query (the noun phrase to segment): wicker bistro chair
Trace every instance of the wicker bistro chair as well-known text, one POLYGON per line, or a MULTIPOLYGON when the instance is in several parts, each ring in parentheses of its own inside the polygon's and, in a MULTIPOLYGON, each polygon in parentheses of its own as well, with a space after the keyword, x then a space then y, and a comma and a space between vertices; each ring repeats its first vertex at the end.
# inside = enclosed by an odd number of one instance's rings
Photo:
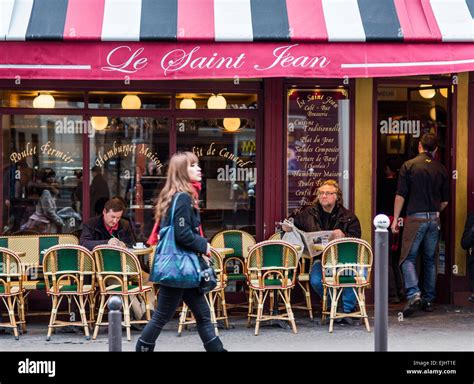
MULTIPOLYGON (((215 327, 216 335, 218 335, 218 321, 223 321, 225 330, 229 328, 225 297, 225 288, 227 284, 227 278, 224 267, 223 256, 216 250, 211 248, 211 261, 217 277, 217 284, 215 288, 205 296, 207 302, 209 306, 211 315, 211 321, 215 327)), ((184 327, 191 324, 195 324, 195 319, 193 315, 189 313, 187 305, 184 302, 180 313, 178 329, 178 336, 180 336, 184 327)))
POLYGON ((25 299, 32 290, 41 290, 45 289, 45 284, 41 274, 44 256, 46 251, 49 247, 61 244, 78 244, 78 239, 74 236, 67 234, 63 234, 37 235, 33 234, 25 235, 14 236, 0 236, 0 247, 3 247, 14 250, 16 252, 25 252, 26 256, 21 258, 24 273, 23 282, 23 286, 26 290, 25 299))
POLYGON ((249 250, 249 255, 247 261, 247 266, 250 292, 249 297, 248 327, 251 327, 251 318, 256 318, 255 335, 258 335, 261 321, 273 320, 288 320, 295 334, 297 330, 290 302, 290 290, 295 287, 297 263, 298 258, 296 249, 290 244, 284 241, 278 240, 267 240, 257 244, 249 250), (278 313, 278 308, 276 302, 278 297, 282 299, 285 306, 286 314, 273 314, 274 307, 278 313), (264 316, 264 309, 265 301, 270 296, 269 314, 264 316), (256 313, 254 313, 254 300, 256 303, 256 313))
POLYGON ((150 307, 147 295, 153 288, 142 284, 142 272, 139 261, 136 256, 126 249, 114 246, 106 245, 102 246, 98 246, 93 249, 93 255, 96 264, 97 278, 100 291, 100 303, 93 338, 95 340, 99 331, 99 327, 109 323, 102 320, 108 300, 114 295, 121 297, 124 316, 123 326, 126 328, 127 340, 131 341, 131 324, 146 324, 150 319, 150 307), (131 321, 130 310, 133 301, 138 300, 138 296, 144 301, 146 309, 145 313, 146 320, 137 319, 131 321))
POLYGON ((371 272, 373 260, 373 255, 372 250, 368 242, 355 238, 341 238, 329 242, 322 255, 323 299, 322 322, 324 323, 328 314, 330 315, 330 319, 329 332, 333 332, 333 324, 335 319, 346 317, 358 317, 363 319, 368 333, 370 330, 365 302, 365 288, 369 286, 371 281, 371 272), (352 289, 356 296, 359 308, 359 310, 351 313, 341 313, 337 312, 338 302, 341 296, 343 289, 352 289), (327 292, 331 299, 331 308, 329 312, 327 309, 328 303, 327 292))
POLYGON ((47 341, 49 341, 54 328, 74 325, 83 327, 86 339, 90 340, 89 327, 89 322, 93 321, 95 281, 95 265, 90 251, 84 247, 72 244, 61 244, 49 248, 46 252, 43 259, 43 272, 47 294, 52 297, 52 306, 47 336, 47 341), (57 318, 59 307, 65 297, 68 302, 68 309, 73 321, 59 321, 57 318), (74 301, 79 309, 80 321, 75 321, 71 305, 74 301), (86 307, 88 304, 91 315, 91 319, 87 320, 86 307))
POLYGON ((22 266, 20 259, 14 252, 6 248, 0 247, 0 297, 8 312, 9 322, 4 322, 0 323, 0 327, 12 328, 16 340, 19 340, 19 334, 18 325, 22 325, 22 331, 26 331, 24 304, 24 294, 22 266), (15 314, 17 311, 18 319, 15 314))
MULTIPOLYGON (((228 282, 242 282, 245 291, 245 286, 247 282, 247 278, 246 261, 249 249, 256 244, 254 237, 248 233, 240 230, 227 230, 217 233, 211 240, 211 246, 214 248, 232 248, 234 252, 225 256, 224 259, 224 269, 227 276, 228 282)), ((244 304, 237 304, 231 305, 227 304, 227 308, 238 307, 246 307, 246 303, 244 304)))
MULTIPOLYGON (((298 263, 297 282, 303 291, 305 298, 305 303, 299 303, 291 306, 294 309, 300 309, 307 310, 309 314, 310 321, 314 321, 311 299, 310 276, 310 272, 312 268, 313 262, 313 258, 304 251, 299 259, 298 263)), ((281 240, 285 232, 277 232, 270 236, 268 240, 281 240)))

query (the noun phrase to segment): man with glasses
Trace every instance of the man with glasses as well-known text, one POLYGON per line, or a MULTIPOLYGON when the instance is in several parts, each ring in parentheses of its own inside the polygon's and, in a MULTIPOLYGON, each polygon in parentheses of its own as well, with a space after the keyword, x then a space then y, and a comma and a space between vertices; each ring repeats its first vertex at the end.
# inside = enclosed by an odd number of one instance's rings
MULTIPOLYGON (((359 220, 354 214, 343 206, 342 192, 339 187, 338 183, 334 180, 326 180, 319 188, 317 194, 317 198, 314 204, 305 209, 293 218, 295 226, 301 230, 306 232, 325 231, 333 231, 330 240, 346 237, 350 237, 361 238, 361 229, 359 220)), ((321 297, 323 296, 322 271, 321 260, 319 259, 313 263, 313 267, 310 273, 310 284, 314 291, 321 297)), ((350 313, 354 311, 357 299, 352 289, 344 289, 342 294, 343 312, 350 313)), ((290 231, 291 227, 283 224, 281 228, 285 231, 290 231)), ((348 323, 352 323, 351 319, 344 318, 340 320, 348 323)))

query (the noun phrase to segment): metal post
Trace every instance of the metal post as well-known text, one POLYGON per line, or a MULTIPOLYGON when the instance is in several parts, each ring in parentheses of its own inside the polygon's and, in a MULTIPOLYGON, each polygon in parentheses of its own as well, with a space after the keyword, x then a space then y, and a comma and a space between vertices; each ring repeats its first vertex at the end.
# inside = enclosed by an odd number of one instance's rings
POLYGON ((380 352, 386 352, 388 348, 387 338, 388 328, 388 247, 388 228, 390 224, 389 218, 385 215, 376 215, 373 222, 376 228, 375 233, 375 351, 380 352))
POLYGON ((122 316, 121 310, 122 306, 122 301, 118 296, 114 296, 109 299, 108 305, 109 310, 108 315, 108 330, 109 352, 122 352, 122 328, 121 324, 122 316))

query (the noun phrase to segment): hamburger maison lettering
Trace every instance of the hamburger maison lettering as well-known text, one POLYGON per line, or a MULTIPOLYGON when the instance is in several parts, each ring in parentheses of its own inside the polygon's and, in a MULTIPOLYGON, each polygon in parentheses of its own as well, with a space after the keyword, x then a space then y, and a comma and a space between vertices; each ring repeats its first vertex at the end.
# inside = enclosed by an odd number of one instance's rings
POLYGON ((156 165, 159 170, 163 165, 159 159, 157 158, 157 154, 150 151, 150 149, 143 144, 138 145, 136 144, 125 144, 117 145, 117 141, 114 141, 112 147, 112 148, 104 150, 104 152, 98 152, 97 156, 97 160, 95 161, 95 165, 102 167, 107 161, 116 156, 121 155, 126 157, 130 154, 135 154, 138 146, 138 153, 143 155, 146 157, 156 165))

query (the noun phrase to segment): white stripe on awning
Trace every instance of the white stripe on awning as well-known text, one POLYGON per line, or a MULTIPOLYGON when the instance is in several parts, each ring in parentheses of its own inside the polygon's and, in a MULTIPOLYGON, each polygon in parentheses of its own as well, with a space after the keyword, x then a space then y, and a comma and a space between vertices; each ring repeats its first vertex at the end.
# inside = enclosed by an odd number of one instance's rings
POLYGON ((0 40, 5 40, 6 36, 8 33, 11 17, 13 10, 14 4, 14 0, 0 0, 0 40))
POLYGON ((139 41, 140 33, 141 9, 141 0, 105 0, 102 34, 101 39, 104 41, 139 41))
POLYGON ((214 0, 214 7, 215 39, 215 41, 253 41, 253 33, 251 11, 250 0, 214 0))
POLYGON ((24 41, 26 34, 33 5, 34 0, 16 0, 14 6, 7 35, 5 40, 13 40, 24 41))
POLYGON ((433 12, 442 35, 442 40, 447 42, 452 41, 470 41, 474 40, 474 22, 465 0, 452 0, 448 2, 445 0, 431 0, 430 2, 433 12))
POLYGON ((322 2, 328 35, 328 41, 339 42, 365 42, 366 38, 361 18, 357 0, 322 0, 322 2))

